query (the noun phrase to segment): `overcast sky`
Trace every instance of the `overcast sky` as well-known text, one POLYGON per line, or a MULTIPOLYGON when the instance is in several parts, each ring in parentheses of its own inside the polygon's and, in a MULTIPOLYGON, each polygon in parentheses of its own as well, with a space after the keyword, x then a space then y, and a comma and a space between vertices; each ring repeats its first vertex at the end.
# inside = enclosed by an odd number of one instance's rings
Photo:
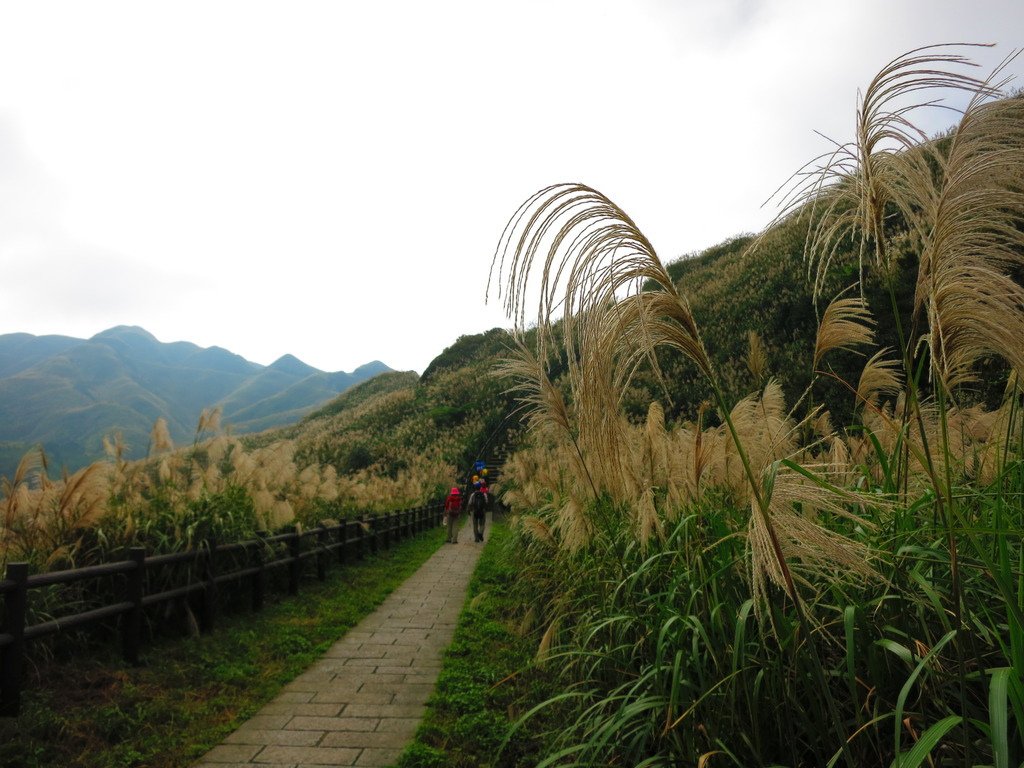
POLYGON ((825 148, 814 130, 843 141, 851 136, 857 93, 888 60, 919 45, 957 41, 998 43, 974 54, 987 68, 1024 42, 1024 1, 859 0, 855 2, 719 0, 714 2, 589 0, 282 2, 0 2, 0 331, 87 337, 116 324, 141 325, 162 340, 222 346, 265 365, 288 352, 323 370, 349 370, 373 359, 418 372, 459 335, 507 324, 497 304, 483 305, 490 260, 505 222, 531 193, 551 183, 577 181, 598 188, 630 213, 666 262, 764 225, 777 211, 760 205, 791 172, 825 148))

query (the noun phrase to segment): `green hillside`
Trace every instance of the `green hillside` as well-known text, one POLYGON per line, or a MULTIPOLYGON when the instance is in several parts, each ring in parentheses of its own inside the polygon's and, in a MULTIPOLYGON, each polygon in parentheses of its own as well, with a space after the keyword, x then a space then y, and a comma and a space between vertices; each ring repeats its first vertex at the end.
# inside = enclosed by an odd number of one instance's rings
POLYGON ((58 336, 35 337, 28 334, 0 335, 0 444, 0 475, 11 475, 19 457, 34 446, 43 445, 53 465, 75 469, 103 456, 102 438, 121 432, 129 458, 145 456, 153 423, 162 416, 167 421, 171 437, 176 443, 190 443, 201 411, 220 405, 223 421, 240 434, 298 421, 315 407, 348 388, 389 368, 381 362, 368 363, 351 373, 319 371, 288 354, 266 368, 218 347, 202 348, 187 342, 162 343, 141 328, 123 326, 106 330, 87 340, 58 336))
POLYGON ((386 372, 348 390, 309 415, 298 425, 264 432, 245 441, 253 446, 266 445, 282 439, 295 440, 297 463, 331 465, 340 475, 368 479, 376 476, 392 480, 408 478, 409 501, 419 502, 412 490, 428 486, 437 493, 469 467, 476 458, 498 456, 514 438, 520 426, 510 398, 503 393, 504 383, 490 375, 493 364, 505 354, 510 340, 506 331, 494 328, 486 333, 462 336, 435 359, 420 378, 413 372, 386 372))

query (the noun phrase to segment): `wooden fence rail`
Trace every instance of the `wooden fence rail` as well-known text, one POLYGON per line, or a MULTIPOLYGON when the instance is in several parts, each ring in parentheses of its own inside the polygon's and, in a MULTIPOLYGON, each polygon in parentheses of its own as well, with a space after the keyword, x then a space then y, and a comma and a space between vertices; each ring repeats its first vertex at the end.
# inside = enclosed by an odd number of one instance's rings
POLYGON ((76 569, 29 575, 28 563, 8 563, 4 580, 0 580, 3 619, 0 623, 0 716, 16 716, 19 711, 26 642, 119 616, 123 659, 136 665, 142 638, 144 608, 197 594, 201 601, 199 621, 201 631, 212 631, 216 620, 219 586, 232 582, 248 580, 251 608, 258 611, 263 606, 268 570, 287 567, 287 590, 290 595, 297 595, 304 561, 314 559, 318 580, 324 580, 332 552, 339 565, 350 555, 361 558, 397 541, 441 524, 443 504, 438 503, 416 508, 347 520, 333 525, 323 525, 300 532, 295 528, 277 535, 258 534, 255 539, 225 544, 209 541, 199 548, 185 552, 147 556, 144 547, 130 548, 124 560, 76 569), (73 583, 106 576, 125 577, 121 600, 47 621, 28 625, 30 590, 73 583), (147 592, 154 582, 153 573, 165 572, 187 565, 185 583, 147 592), (233 556, 228 568, 224 567, 228 555, 233 556))

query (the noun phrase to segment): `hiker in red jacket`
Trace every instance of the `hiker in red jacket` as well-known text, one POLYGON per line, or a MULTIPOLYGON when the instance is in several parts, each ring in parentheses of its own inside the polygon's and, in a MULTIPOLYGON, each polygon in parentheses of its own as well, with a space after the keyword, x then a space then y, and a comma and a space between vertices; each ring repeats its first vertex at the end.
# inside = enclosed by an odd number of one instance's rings
POLYGON ((449 494, 446 499, 444 509, 445 520, 447 525, 447 536, 446 543, 456 544, 458 535, 457 522, 460 514, 462 503, 461 491, 456 487, 452 487, 449 494))

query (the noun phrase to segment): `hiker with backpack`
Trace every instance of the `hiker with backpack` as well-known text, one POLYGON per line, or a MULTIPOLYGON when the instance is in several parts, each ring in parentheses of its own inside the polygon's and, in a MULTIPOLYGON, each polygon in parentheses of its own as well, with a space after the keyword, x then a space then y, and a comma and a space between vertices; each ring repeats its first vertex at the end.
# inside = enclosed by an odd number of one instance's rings
POLYGON ((477 484, 476 489, 470 497, 469 505, 473 518, 473 524, 474 540, 477 542, 484 542, 484 531, 486 519, 486 510, 490 503, 489 490, 485 482, 482 481, 477 484))
POLYGON ((447 536, 446 543, 457 544, 458 530, 457 525, 462 506, 462 495, 458 487, 453 486, 450 491, 446 499, 444 507, 444 515, 447 528, 447 536))

